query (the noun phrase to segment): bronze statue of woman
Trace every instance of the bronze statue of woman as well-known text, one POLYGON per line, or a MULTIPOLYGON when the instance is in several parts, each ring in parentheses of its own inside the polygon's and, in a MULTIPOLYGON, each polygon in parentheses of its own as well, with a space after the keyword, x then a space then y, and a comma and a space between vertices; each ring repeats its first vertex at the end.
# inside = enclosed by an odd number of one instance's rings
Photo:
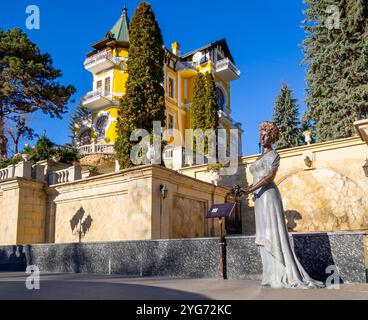
POLYGON ((253 193, 255 200, 256 232, 256 244, 260 251, 263 267, 263 277, 262 286, 270 288, 320 288, 324 287, 323 283, 311 279, 298 260, 290 244, 281 195, 274 181, 280 164, 280 155, 271 147, 276 143, 279 138, 279 131, 276 125, 272 122, 264 122, 260 124, 261 144, 264 151, 257 161, 251 165, 250 171, 254 178, 253 184, 245 190, 241 189, 242 193, 248 195, 253 193))

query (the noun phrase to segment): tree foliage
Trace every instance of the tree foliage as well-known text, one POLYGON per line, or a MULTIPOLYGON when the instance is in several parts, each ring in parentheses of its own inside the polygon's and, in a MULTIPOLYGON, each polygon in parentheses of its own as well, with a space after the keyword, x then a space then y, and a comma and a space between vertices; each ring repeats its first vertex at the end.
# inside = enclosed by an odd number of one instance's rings
POLYGON ((51 117, 61 118, 66 111, 69 100, 76 90, 72 85, 65 86, 60 84, 58 80, 62 75, 61 71, 53 67, 53 63, 49 54, 42 54, 36 44, 32 43, 25 33, 18 28, 5 31, 0 29, 0 155, 5 157, 7 152, 4 125, 5 119, 24 114, 40 111, 51 117))
MULTIPOLYGON (((202 130, 205 134, 207 130, 214 130, 217 139, 217 131, 219 124, 219 112, 217 102, 217 95, 215 82, 212 73, 198 73, 194 85, 193 94, 193 98, 190 115, 191 117, 191 130, 202 130)), ((209 147, 211 145, 206 137, 203 146, 199 145, 199 140, 198 142, 194 136, 193 138, 193 149, 199 151, 203 149, 205 153, 212 152, 209 147)))
POLYGON ((206 79, 203 73, 198 73, 195 80, 193 91, 193 98, 191 107, 190 111, 191 125, 191 129, 195 130, 199 129, 204 130, 206 126, 206 110, 207 106, 206 87, 206 79))
POLYGON ((45 160, 50 160, 54 158, 54 157, 59 158, 58 160, 63 163, 72 163, 79 160, 81 157, 77 149, 70 145, 59 146, 54 143, 48 138, 45 136, 41 136, 38 140, 33 148, 29 147, 22 151, 22 153, 26 153, 30 155, 30 160, 34 163, 45 160))
POLYGON ((36 135, 33 129, 28 126, 28 122, 25 116, 15 116, 13 117, 14 125, 12 126, 7 128, 7 134, 10 138, 13 144, 14 150, 14 154, 18 154, 19 152, 19 144, 21 139, 24 138, 28 140, 33 140, 33 139, 36 135))
POLYGON ((160 121, 163 128, 165 124, 165 94, 163 85, 164 81, 164 55, 162 34, 154 13, 149 3, 141 2, 132 18, 129 29, 129 56, 128 65, 129 75, 126 86, 126 93, 120 105, 117 129, 118 133, 118 138, 115 144, 118 159, 121 167, 126 168, 133 166, 130 157, 130 153, 133 145, 130 140, 131 134, 135 129, 144 129, 152 133, 153 121, 160 121))
POLYGON ((307 17, 304 23, 307 38, 304 43, 305 63, 308 67, 307 82, 308 86, 306 102, 308 106, 307 117, 315 122, 317 140, 321 142, 334 139, 349 137, 355 134, 353 122, 362 116, 367 115, 368 105, 368 2, 364 0, 304 0, 308 8, 305 12, 307 17))
POLYGON ((293 98, 293 94, 291 89, 284 83, 282 85, 281 91, 277 97, 275 102, 274 111, 274 115, 273 120, 278 127, 280 131, 280 138, 276 144, 276 149, 282 149, 295 147, 299 145, 301 141, 301 134, 299 118, 298 104, 297 100, 293 98))
POLYGON ((206 73, 206 112, 205 110, 206 117, 205 128, 208 129, 217 130, 219 125, 219 112, 218 105, 217 101, 218 99, 216 91, 216 87, 213 75, 210 73, 206 73))
POLYGON ((74 138, 77 130, 82 127, 89 123, 91 123, 92 119, 92 114, 91 110, 87 109, 87 108, 81 105, 78 105, 73 111, 70 118, 69 123, 69 129, 71 133, 72 138, 74 138))

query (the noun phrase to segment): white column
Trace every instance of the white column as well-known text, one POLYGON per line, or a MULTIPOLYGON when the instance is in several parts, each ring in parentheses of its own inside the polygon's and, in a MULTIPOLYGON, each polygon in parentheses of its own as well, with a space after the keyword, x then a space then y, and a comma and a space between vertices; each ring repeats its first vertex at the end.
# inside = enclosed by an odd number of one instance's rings
POLYGON ((184 79, 184 99, 187 100, 188 98, 188 79, 184 79))
POLYGON ((183 102, 182 95, 182 78, 180 72, 178 75, 178 84, 177 88, 178 94, 178 106, 181 107, 183 102))

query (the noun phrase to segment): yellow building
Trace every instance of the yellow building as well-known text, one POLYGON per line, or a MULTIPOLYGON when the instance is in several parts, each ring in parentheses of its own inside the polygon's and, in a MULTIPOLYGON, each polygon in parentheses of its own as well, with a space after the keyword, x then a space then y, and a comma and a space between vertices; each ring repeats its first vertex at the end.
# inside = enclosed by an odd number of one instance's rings
MULTIPOLYGON (((81 104, 93 112, 92 121, 79 128, 76 134, 76 140, 80 147, 81 152, 86 154, 113 151, 112 145, 116 139, 116 127, 119 101, 124 96, 126 83, 128 77, 127 66, 129 47, 129 20, 126 7, 124 8, 121 16, 114 26, 103 39, 92 46, 94 50, 88 53, 85 63, 85 69, 93 74, 93 90, 82 98, 81 104)), ((220 128, 228 129, 241 129, 241 125, 231 120, 231 97, 230 82, 239 78, 240 72, 237 68, 228 46, 226 40, 220 40, 183 55, 180 53, 180 43, 173 43, 171 50, 165 49, 165 87, 167 120, 166 125, 168 130, 176 129, 185 139, 185 130, 190 128, 190 109, 193 97, 193 88, 197 73, 212 73, 216 81, 220 119, 220 128)), ((189 147, 189 143, 178 138, 167 141, 174 148, 189 147)), ((164 157, 169 158, 173 156, 173 152, 169 150, 164 157)))

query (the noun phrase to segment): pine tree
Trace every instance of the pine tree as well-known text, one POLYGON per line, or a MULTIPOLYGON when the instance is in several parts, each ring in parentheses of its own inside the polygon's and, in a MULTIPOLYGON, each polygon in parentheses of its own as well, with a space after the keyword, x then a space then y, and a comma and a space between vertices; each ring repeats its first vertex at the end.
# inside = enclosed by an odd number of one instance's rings
POLYGON ((368 3, 364 0, 304 0, 308 8, 305 12, 307 17, 304 26, 307 34, 307 38, 304 43, 305 63, 308 67, 307 82, 308 86, 307 95, 308 117, 315 121, 317 141, 321 142, 341 138, 349 137, 355 134, 353 122, 368 112, 368 3), (335 19, 331 20, 334 13, 335 19))
POLYGON ((52 117, 62 118, 62 116, 67 110, 67 105, 69 100, 76 90, 73 86, 63 86, 56 81, 62 76, 61 71, 54 68, 51 57, 47 54, 41 54, 39 48, 33 43, 29 39, 21 30, 16 28, 5 31, 0 30, 0 156, 4 157, 7 153, 5 133, 5 120, 10 118, 14 120, 16 116, 40 111, 52 117))
POLYGON ((294 147, 299 145, 300 141, 300 137, 301 133, 299 127, 300 122, 299 121, 298 104, 297 100, 293 98, 293 94, 291 89, 283 82, 280 94, 276 98, 274 109, 274 115, 273 120, 278 127, 280 131, 280 138, 276 145, 276 149, 282 149, 294 147))
POLYGON ((91 110, 90 110, 85 107, 81 105, 78 105, 73 111, 70 118, 69 123, 69 129, 72 135, 70 136, 73 138, 75 137, 76 129, 83 126, 87 123, 90 123, 92 120, 92 114, 91 110))
POLYGON ((164 71, 163 67, 164 59, 163 40, 160 28, 156 20, 155 15, 151 7, 148 3, 143 2, 139 4, 131 21, 129 29, 129 56, 128 65, 129 75, 126 86, 126 93, 122 100, 119 110, 118 125, 118 138, 115 145, 118 160, 122 168, 128 168, 134 166, 130 158, 130 154, 132 147, 130 140, 131 133, 137 129, 144 129, 152 133, 153 121, 160 121, 164 127, 165 117, 165 93, 162 85, 164 82, 164 71))
POLYGON ((28 126, 28 119, 24 116, 15 116, 13 119, 13 125, 7 128, 7 133, 9 137, 12 142, 14 147, 13 152, 15 155, 19 153, 19 145, 22 138, 24 138, 28 140, 32 140, 37 136, 34 131, 33 129, 28 126))

